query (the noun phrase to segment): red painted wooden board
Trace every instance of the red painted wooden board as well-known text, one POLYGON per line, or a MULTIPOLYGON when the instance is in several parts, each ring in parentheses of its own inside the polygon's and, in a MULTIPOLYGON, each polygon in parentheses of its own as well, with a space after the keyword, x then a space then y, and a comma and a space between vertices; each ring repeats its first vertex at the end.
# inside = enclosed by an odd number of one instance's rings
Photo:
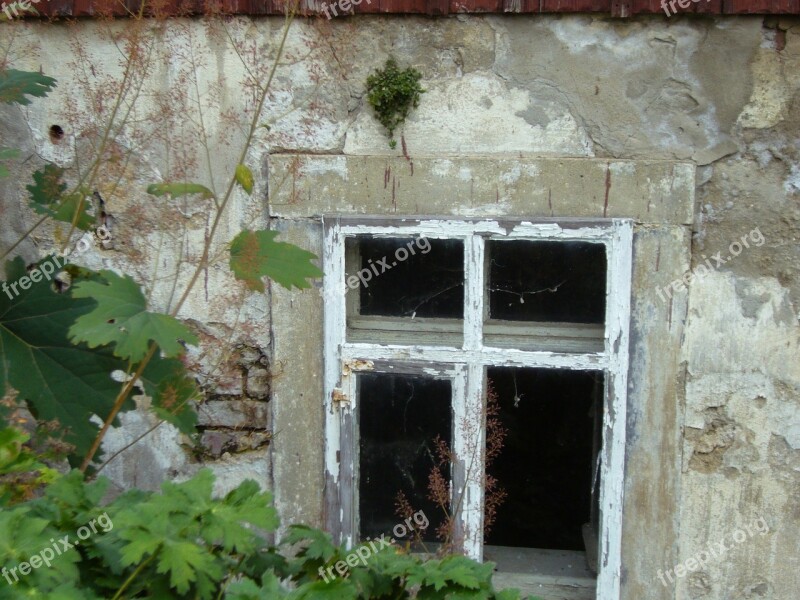
POLYGON ((796 13, 800 12, 800 0, 723 0, 723 10, 724 14, 761 14, 796 13))
POLYGON ((542 0, 540 12, 610 12, 611 8, 611 0, 542 0))

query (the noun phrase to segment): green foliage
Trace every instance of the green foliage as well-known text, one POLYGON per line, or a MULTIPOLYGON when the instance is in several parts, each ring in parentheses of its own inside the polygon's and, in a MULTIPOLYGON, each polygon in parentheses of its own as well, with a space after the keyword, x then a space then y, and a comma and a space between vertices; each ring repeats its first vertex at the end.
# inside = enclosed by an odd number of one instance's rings
POLYGON ((185 195, 189 195, 200 194, 202 198, 212 198, 213 194, 208 188, 200 184, 190 183, 161 183, 148 185, 147 193, 154 196, 159 197, 166 195, 176 198, 185 195))
POLYGON ((56 85, 56 80, 37 72, 26 72, 13 69, 0 70, 0 102, 8 104, 14 103, 22 105, 29 105, 32 101, 26 96, 45 97, 56 85))
MULTIPOLYGON (((20 153, 19 149, 5 148, 0 148, 0 161, 8 160, 19 157, 20 153)), ((0 178, 4 178, 9 176, 10 172, 6 166, 0 162, 0 178)))
POLYGON ((242 187, 246 191, 248 195, 252 194, 254 183, 254 178, 250 169, 245 164, 240 164, 236 166, 235 175, 236 180, 242 187))
POLYGON ((0 430, 0 506, 19 502, 32 496, 35 490, 57 478, 57 472, 41 463, 38 456, 31 451, 25 444, 30 439, 29 435, 12 427, 6 427, 0 430))
POLYGON ((274 241, 279 232, 263 230, 255 231, 245 230, 236 236, 231 245, 230 266, 237 279, 244 280, 250 289, 264 292, 264 285, 261 278, 267 276, 289 290, 293 285, 300 289, 311 287, 307 279, 319 277, 323 274, 319 268, 310 262, 316 255, 289 243, 274 241))
POLYGON ((160 313, 147 312, 146 300, 137 283, 129 276, 122 277, 111 271, 104 270, 99 273, 102 280, 84 280, 75 284, 72 292, 73 298, 91 298, 97 303, 93 310, 77 318, 70 330, 72 342, 86 342, 90 348, 114 343, 113 351, 116 356, 137 362, 143 359, 151 342, 155 342, 166 357, 174 357, 183 353, 184 349, 179 340, 192 344, 198 344, 196 336, 184 325, 173 317, 160 313))
MULTIPOLYGON (((0 391, 12 387, 19 391, 34 416, 41 420, 57 420, 64 429, 64 440, 75 446, 75 453, 70 456, 72 464, 78 463, 78 457, 86 454, 99 429, 90 419, 95 414, 105 419, 120 390, 120 383, 111 377, 114 371, 129 372, 130 362, 115 355, 109 347, 93 349, 84 344, 71 342, 69 331, 75 321, 93 311, 99 305, 94 299, 74 297, 72 293, 57 293, 49 280, 43 278, 25 290, 18 286, 19 295, 11 299, 8 294, 0 293, 0 391)), ((194 392, 194 383, 188 379, 179 360, 155 356, 145 370, 140 380, 146 392, 154 397, 154 403, 170 421, 186 430, 193 417, 183 412, 191 409, 185 402, 194 392)), ((9 282, 16 282, 26 274, 24 262, 18 258, 6 263, 9 282)), ((51 256, 34 265, 38 270, 43 264, 57 260, 51 256)), ((124 411, 135 407, 130 399, 123 404, 124 411)), ((85 277, 97 278, 97 274, 81 270, 85 277)))
POLYGON ((388 131, 390 138, 390 147, 395 148, 394 130, 403 123, 412 109, 418 106, 421 93, 426 92, 419 84, 421 73, 412 67, 403 70, 399 69, 395 59, 390 57, 386 62, 383 70, 379 70, 367 78, 367 100, 374 110, 379 121, 388 131))
POLYGON ((90 204, 86 202, 82 193, 75 193, 64 196, 67 186, 62 180, 64 170, 53 165, 47 163, 43 170, 37 171, 33 174, 34 184, 25 187, 30 193, 30 206, 39 214, 47 215, 56 220, 69 223, 77 216, 75 223, 76 227, 85 231, 95 224, 95 218, 88 211, 90 204))
POLYGON ((495 591, 491 582, 493 563, 481 564, 458 555, 428 561, 393 545, 375 552, 366 544, 369 554, 354 566, 347 566, 345 575, 337 574, 334 565, 344 563, 355 551, 333 545, 328 534, 307 526, 293 525, 279 547, 269 545, 263 536, 277 527, 276 511, 270 504, 270 494, 262 492, 254 481, 246 481, 222 498, 212 498, 214 478, 209 470, 203 470, 185 483, 163 483, 161 493, 131 490, 102 507, 100 503, 109 488, 106 479, 87 484, 79 471, 73 471, 49 486, 43 497, 0 513, 0 563, 10 570, 63 539, 73 544, 78 529, 95 521, 94 532, 52 559, 50 567, 41 566, 11 585, 0 577, 0 599, 25 597, 98 599, 118 598, 224 600, 347 600, 452 599, 519 600, 516 590, 495 591), (331 566, 333 575, 321 576, 331 566))

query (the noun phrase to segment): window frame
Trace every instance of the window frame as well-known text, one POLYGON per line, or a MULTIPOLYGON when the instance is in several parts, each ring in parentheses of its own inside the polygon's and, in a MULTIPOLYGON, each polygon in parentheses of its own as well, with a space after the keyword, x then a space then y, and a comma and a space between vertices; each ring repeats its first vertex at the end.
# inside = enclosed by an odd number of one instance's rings
POLYGON ((357 478, 357 401, 354 375, 360 371, 419 369, 453 378, 453 447, 455 458, 452 481, 454 506, 463 506, 456 518, 456 538, 463 540, 462 552, 482 561, 483 490, 479 479, 465 472, 466 448, 480 448, 469 456, 476 464, 483 465, 483 426, 471 437, 461 424, 472 414, 482 414, 486 367, 498 366, 605 371, 605 382, 600 475, 597 597, 610 600, 619 598, 626 435, 626 418, 632 264, 633 221, 629 219, 549 219, 503 218, 455 219, 447 217, 356 217, 331 215, 323 217, 324 240, 323 249, 325 461, 325 524, 337 542, 354 545, 358 519, 357 478), (488 239, 591 242, 605 244, 607 261, 604 350, 595 352, 563 352, 491 347, 483 344, 486 294, 485 250, 488 239), (463 239, 465 283, 462 347, 347 342, 347 313, 345 271, 345 238, 360 235, 407 237, 423 236, 434 239, 463 239))

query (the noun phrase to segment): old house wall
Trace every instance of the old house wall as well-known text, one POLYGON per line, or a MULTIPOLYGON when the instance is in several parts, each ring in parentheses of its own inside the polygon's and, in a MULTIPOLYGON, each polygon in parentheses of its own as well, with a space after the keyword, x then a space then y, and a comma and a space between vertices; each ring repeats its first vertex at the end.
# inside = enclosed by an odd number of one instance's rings
MULTIPOLYGON (((461 16, 444 19, 367 17, 296 22, 265 113, 283 118, 261 131, 247 160, 257 175, 254 196, 237 193, 220 229, 221 246, 242 228, 274 227, 290 241, 322 254, 322 213, 570 216, 631 216, 637 219, 634 290, 622 587, 624 598, 793 599, 800 588, 800 364, 798 351, 800 166, 800 19, 751 17, 613 19, 579 16, 461 16), (390 55, 421 70, 426 93, 403 129, 403 144, 393 151, 364 99, 364 81, 390 55), (720 554, 664 586, 656 574, 709 553, 709 544, 720 554), (703 264, 706 271, 664 301, 657 289, 703 264), (757 229, 764 239, 735 250, 730 246, 757 229), (440 200, 439 189, 474 190, 440 200)), ((180 313, 196 327, 203 343, 189 355, 203 377, 209 403, 201 407, 202 451, 193 451, 165 424, 105 468, 117 485, 153 487, 207 464, 220 474, 220 490, 250 476, 274 491, 284 521, 322 522, 323 451, 321 281, 305 293, 273 287, 264 295, 244 291, 221 260, 180 313)), ((173 273, 178 255, 191 256, 208 229, 201 207, 155 201, 143 189, 166 173, 172 145, 187 152, 185 172, 197 181, 221 180, 233 170, 239 134, 235 115, 245 112, 253 98, 238 85, 246 77, 228 38, 202 20, 175 20, 154 24, 153 64, 144 77, 138 111, 155 123, 166 98, 180 108, 167 117, 171 139, 156 151, 137 145, 138 131, 115 141, 133 157, 120 174, 126 184, 108 200, 114 218, 114 249, 93 248, 80 257, 90 267, 114 267, 146 281, 154 272, 173 273), (207 161, 197 142, 197 107, 183 96, 193 72, 204 101, 203 125, 213 160, 207 161)), ((112 36, 127 25, 82 21, 73 25, 33 23, 4 25, 0 35, 14 67, 47 72, 60 80, 55 95, 23 109, 0 107, 0 133, 39 165, 43 159, 74 166, 76 150, 47 136, 51 124, 62 123, 68 136, 91 123, 99 97, 86 94, 108 77, 124 76, 112 36), (76 63, 76 43, 87 51, 83 66, 76 63)), ((34 220, 23 200, 29 165, 18 164, 15 178, 0 181, 3 247, 9 246, 34 220)), ((263 49, 277 44, 281 19, 232 19, 231 35, 263 49)), ((105 446, 110 454, 156 425, 145 413, 130 413, 105 446)), ((20 246, 31 261, 49 249, 63 232, 52 230, 20 246)), ((171 283, 166 279, 152 287, 151 303, 161 310, 171 302, 171 283)))

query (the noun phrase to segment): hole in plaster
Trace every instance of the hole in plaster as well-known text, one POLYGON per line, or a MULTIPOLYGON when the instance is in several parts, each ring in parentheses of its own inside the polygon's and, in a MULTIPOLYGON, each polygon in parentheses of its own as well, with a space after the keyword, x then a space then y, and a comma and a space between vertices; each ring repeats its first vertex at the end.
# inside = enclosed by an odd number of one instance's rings
POLYGON ((62 127, 56 124, 55 124, 50 127, 49 131, 50 139, 53 144, 56 144, 62 140, 64 136, 64 131, 62 127))

